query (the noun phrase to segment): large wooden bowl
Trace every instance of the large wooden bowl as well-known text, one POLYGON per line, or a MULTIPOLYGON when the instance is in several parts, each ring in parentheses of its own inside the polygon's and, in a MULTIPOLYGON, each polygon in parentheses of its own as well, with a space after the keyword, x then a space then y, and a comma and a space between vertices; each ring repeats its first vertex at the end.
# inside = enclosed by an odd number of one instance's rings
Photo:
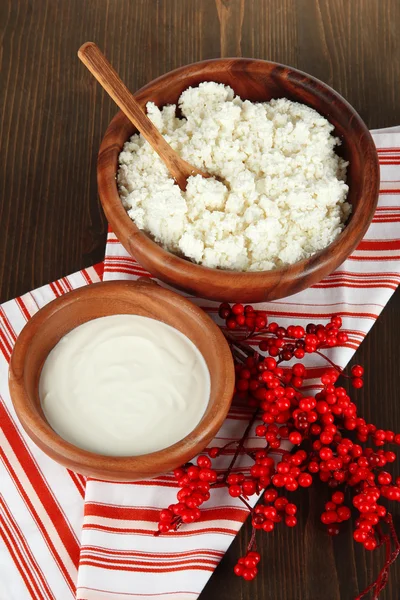
POLYGON ((45 306, 29 321, 17 339, 10 362, 9 381, 11 397, 17 414, 27 434, 49 456, 66 467, 89 476, 108 480, 133 481, 157 476, 183 464, 202 451, 213 438, 223 422, 230 407, 234 384, 234 370, 232 356, 225 338, 215 323, 200 309, 184 298, 153 283, 120 281, 94 284, 68 293, 45 306), (41 408, 38 390, 39 377, 46 357, 61 337, 77 326, 92 319, 115 314, 133 314, 157 319, 176 328, 192 340, 204 357, 210 373, 211 387, 208 405, 203 418, 194 430, 182 440, 163 450, 135 457, 117 457, 100 455, 79 448, 63 439, 50 427, 41 408))
POLYGON ((287 267, 271 271, 244 273, 203 267, 165 251, 134 224, 127 214, 119 198, 116 181, 119 154, 124 144, 136 130, 121 111, 112 120, 103 139, 98 156, 98 185, 100 198, 109 223, 126 250, 148 271, 170 285, 200 297, 223 301, 255 302, 272 300, 296 293, 314 284, 337 268, 351 253, 362 239, 372 219, 376 207, 379 187, 379 170, 376 150, 368 129, 354 109, 335 91, 320 81, 300 71, 278 64, 260 60, 234 58, 205 61, 189 65, 165 74, 139 90, 134 96, 143 107, 150 100, 160 107, 166 104, 176 103, 182 91, 203 81, 211 80, 227 84, 243 99, 262 101, 283 97, 309 105, 328 119, 335 127, 335 134, 343 141, 339 153, 350 162, 348 170, 349 200, 354 211, 346 229, 330 246, 307 259, 287 267))

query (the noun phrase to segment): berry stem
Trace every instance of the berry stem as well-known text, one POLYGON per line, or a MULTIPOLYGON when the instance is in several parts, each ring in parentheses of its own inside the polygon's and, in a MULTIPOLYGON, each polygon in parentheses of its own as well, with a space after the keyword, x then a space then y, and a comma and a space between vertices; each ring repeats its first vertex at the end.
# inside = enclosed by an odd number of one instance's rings
POLYGON ((238 498, 246 507, 250 512, 250 514, 253 510, 253 509, 250 505, 243 497, 244 496, 239 496, 238 498))
POLYGON ((249 433, 257 418, 259 410, 257 407, 252 416, 238 444, 236 450, 228 467, 226 471, 223 480, 224 484, 225 483, 239 455, 243 449, 245 440, 246 440, 249 433))
POLYGON ((247 547, 247 552, 258 549, 257 548, 256 541, 256 530, 253 526, 252 528, 252 532, 250 540, 247 547))
POLYGON ((389 513, 384 520, 389 525, 390 535, 382 535, 381 530, 379 530, 380 536, 382 539, 382 543, 385 543, 386 549, 386 560, 381 570, 378 575, 377 579, 361 592, 354 600, 362 600, 371 590, 374 593, 373 600, 377 600, 380 594, 387 584, 390 567, 400 554, 400 544, 394 526, 392 517, 389 513), (394 545, 394 550, 391 552, 391 547, 392 541, 394 545))
POLYGON ((324 354, 319 351, 320 350, 315 350, 314 353, 317 354, 323 358, 336 370, 342 375, 343 375, 343 369, 337 365, 324 354))
MULTIPOLYGON (((227 332, 223 332, 227 340, 230 344, 230 345, 234 347, 235 346, 243 352, 247 357, 258 355, 258 352, 257 352, 250 348, 245 344, 242 344, 243 340, 238 340, 233 336, 227 332)), ((250 338, 246 338, 246 340, 248 339, 250 338)))
POLYGON ((229 446, 236 445, 240 442, 238 440, 234 440, 230 442, 229 442, 223 446, 219 448, 219 455, 221 455, 223 454, 225 449, 227 449, 229 446))

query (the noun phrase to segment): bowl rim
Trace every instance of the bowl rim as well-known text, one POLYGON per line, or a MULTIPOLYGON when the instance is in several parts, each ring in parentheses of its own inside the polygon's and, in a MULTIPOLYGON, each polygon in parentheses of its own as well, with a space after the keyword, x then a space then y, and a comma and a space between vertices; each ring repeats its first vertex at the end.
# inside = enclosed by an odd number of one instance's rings
MULTIPOLYGON (((318 279, 318 274, 329 264, 330 273, 344 261, 343 256, 349 256, 364 236, 371 222, 378 201, 379 183, 379 166, 376 148, 369 130, 356 111, 342 96, 328 85, 314 77, 300 70, 270 61, 246 58, 224 58, 201 61, 180 67, 164 74, 151 81, 133 94, 139 103, 145 104, 147 92, 157 86, 166 86, 171 79, 184 78, 189 69, 198 71, 210 67, 211 73, 203 80, 213 80, 212 73, 213 69, 220 68, 240 69, 245 65, 255 70, 274 69, 283 76, 294 79, 300 83, 305 80, 332 102, 339 103, 347 112, 353 128, 357 129, 363 140, 362 150, 365 161, 365 172, 370 173, 363 180, 364 195, 367 200, 366 210, 367 214, 362 227, 357 224, 359 219, 351 219, 342 232, 330 245, 307 258, 290 265, 267 271, 248 271, 244 272, 212 268, 197 264, 166 250, 154 241, 131 220, 121 202, 116 179, 121 132, 134 127, 120 110, 111 121, 102 140, 98 154, 97 175, 99 194, 104 211, 113 231, 127 251, 131 254, 130 247, 140 248, 140 254, 152 255, 152 261, 165 271, 173 275, 180 276, 184 270, 189 277, 206 279, 210 284, 218 278, 218 286, 232 285, 232 275, 235 279, 233 285, 240 281, 239 286, 266 286, 277 283, 277 279, 285 278, 290 283, 294 284, 299 279, 299 273, 312 277, 311 285, 323 277, 325 272, 318 279)), ((309 286, 295 288, 294 293, 309 286)))
POLYGON ((60 462, 64 461, 82 468, 81 472, 96 471, 108 472, 111 477, 115 470, 127 476, 116 480, 135 481, 135 471, 143 471, 142 460, 155 465, 149 473, 149 477, 157 475, 161 472, 157 465, 166 460, 179 466, 181 450, 185 449, 185 456, 193 450, 192 457, 202 450, 215 435, 224 421, 231 406, 235 380, 233 358, 227 341, 220 329, 207 313, 184 297, 153 282, 116 280, 90 284, 70 291, 53 300, 40 309, 26 324, 17 338, 11 356, 9 368, 9 386, 12 402, 17 415, 24 429, 32 440, 45 452, 60 462), (179 306, 184 306, 193 318, 204 327, 204 336, 211 332, 220 352, 221 371, 225 385, 222 394, 218 395, 219 408, 209 416, 205 423, 201 422, 185 437, 169 447, 154 452, 133 456, 110 456, 89 451, 81 448, 66 440, 53 430, 47 420, 37 409, 32 402, 24 384, 25 362, 30 343, 40 332, 40 326, 71 304, 82 300, 96 288, 99 294, 117 292, 123 288, 128 288, 149 293, 155 288, 158 295, 174 301, 179 298, 179 306))

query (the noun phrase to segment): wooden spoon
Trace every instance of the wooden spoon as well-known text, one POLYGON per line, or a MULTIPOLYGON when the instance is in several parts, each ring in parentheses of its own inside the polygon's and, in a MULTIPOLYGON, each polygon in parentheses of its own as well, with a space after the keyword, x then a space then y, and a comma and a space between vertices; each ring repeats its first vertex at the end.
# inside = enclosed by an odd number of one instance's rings
POLYGON ((209 179, 210 174, 205 173, 185 161, 174 151, 142 109, 98 47, 92 42, 86 42, 79 49, 78 56, 104 89, 152 147, 167 167, 171 175, 182 190, 186 190, 188 176, 200 175, 209 179))

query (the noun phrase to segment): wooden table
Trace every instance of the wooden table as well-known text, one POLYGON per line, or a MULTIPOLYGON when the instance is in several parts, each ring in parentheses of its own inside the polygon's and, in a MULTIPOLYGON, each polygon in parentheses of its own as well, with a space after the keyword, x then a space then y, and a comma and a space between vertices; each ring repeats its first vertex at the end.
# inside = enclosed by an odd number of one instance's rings
MULTIPOLYGON (((107 226, 96 195, 96 156, 102 135, 116 108, 77 59, 76 51, 86 39, 97 42, 133 91, 160 74, 186 63, 219 56, 245 56, 272 60, 295 66, 327 82, 347 98, 371 128, 400 124, 400 63, 399 52, 400 0, 1 0, 2 57, 1 178, 0 296, 2 301, 103 259, 107 226)), ((244 549, 251 529, 245 525, 202 594, 200 600, 352 600, 376 575, 384 556, 355 549, 350 528, 332 542, 317 524, 321 501, 317 491, 299 493, 301 514, 299 526, 293 530, 282 527, 264 539, 262 570, 255 583, 248 585, 231 574, 235 559, 244 549)), ((398 401, 400 350, 397 331, 400 324, 400 294, 395 294, 356 357, 367 367, 366 388, 357 398, 364 416, 385 428, 400 430, 400 405, 398 401)), ((394 600, 400 597, 400 560, 392 570, 390 582, 382 598, 394 600)), ((400 531, 400 507, 394 510, 400 531)))

